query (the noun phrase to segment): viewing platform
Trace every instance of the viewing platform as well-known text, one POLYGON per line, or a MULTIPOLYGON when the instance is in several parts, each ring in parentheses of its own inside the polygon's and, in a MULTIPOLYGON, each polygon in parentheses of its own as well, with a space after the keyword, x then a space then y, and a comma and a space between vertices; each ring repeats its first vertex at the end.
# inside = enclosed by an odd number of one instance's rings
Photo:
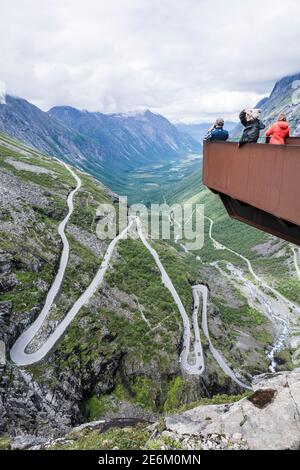
POLYGON ((203 157, 203 183, 212 191, 219 194, 228 213, 231 217, 300 246, 300 138, 292 137, 287 139, 286 145, 254 144, 247 144, 239 148, 237 142, 204 142, 203 157))

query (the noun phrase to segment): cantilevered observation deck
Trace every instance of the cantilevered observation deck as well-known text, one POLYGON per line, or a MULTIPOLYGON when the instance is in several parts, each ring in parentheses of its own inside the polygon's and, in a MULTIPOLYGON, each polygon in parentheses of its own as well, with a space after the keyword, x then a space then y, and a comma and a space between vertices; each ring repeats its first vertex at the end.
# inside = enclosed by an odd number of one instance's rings
POLYGON ((203 167, 203 183, 214 192, 219 194, 226 209, 231 217, 300 246, 300 138, 288 138, 285 145, 253 144, 247 144, 239 148, 236 142, 204 142, 203 167))

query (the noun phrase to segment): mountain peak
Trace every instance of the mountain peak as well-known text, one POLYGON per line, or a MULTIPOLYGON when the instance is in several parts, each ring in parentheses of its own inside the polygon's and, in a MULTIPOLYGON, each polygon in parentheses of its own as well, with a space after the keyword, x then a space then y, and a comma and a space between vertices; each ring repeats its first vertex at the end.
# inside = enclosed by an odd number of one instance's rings
POLYGON ((294 82, 299 81, 300 81, 300 72, 295 74, 283 77, 283 78, 277 81, 271 93, 270 98, 273 98, 280 94, 287 89, 293 87, 294 82))
POLYGON ((78 114, 82 112, 82 111, 74 107, 65 105, 67 106, 55 106, 51 108, 48 112, 49 114, 54 113, 57 111, 65 113, 78 113, 78 114))
POLYGON ((148 108, 137 108, 139 109, 132 110, 125 112, 115 113, 111 113, 110 116, 125 118, 138 118, 147 116, 154 115, 148 108))
POLYGON ((269 97, 265 97, 263 98, 256 104, 255 108, 260 109, 262 108, 268 103, 269 97))

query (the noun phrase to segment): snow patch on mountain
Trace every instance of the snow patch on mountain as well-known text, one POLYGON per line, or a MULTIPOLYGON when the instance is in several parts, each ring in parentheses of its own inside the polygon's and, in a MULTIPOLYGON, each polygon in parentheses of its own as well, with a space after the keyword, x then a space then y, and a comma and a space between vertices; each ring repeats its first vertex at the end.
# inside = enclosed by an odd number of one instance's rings
POLYGON ((6 104, 6 86, 4 81, 0 80, 0 104, 6 104))

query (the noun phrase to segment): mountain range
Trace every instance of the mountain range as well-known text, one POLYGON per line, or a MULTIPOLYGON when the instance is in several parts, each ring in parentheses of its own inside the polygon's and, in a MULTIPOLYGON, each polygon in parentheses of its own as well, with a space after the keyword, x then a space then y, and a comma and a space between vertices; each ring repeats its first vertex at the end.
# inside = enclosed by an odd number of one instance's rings
MULTIPOLYGON (((130 172, 149 164, 156 163, 166 164, 191 154, 201 154, 201 142, 211 124, 207 123, 190 124, 180 123, 172 124, 165 118, 148 110, 134 113, 105 114, 98 112, 90 112, 67 106, 57 106, 45 112, 24 99, 7 95, 0 103, 0 131, 29 145, 47 154, 61 157, 66 161, 89 172, 117 191, 123 188, 130 172)), ((286 113, 293 133, 297 134, 300 130, 300 73, 278 80, 269 97, 266 97, 256 105, 262 109, 262 118, 268 127, 277 117, 279 110, 286 113)), ((238 137, 241 132, 241 126, 229 121, 224 124, 231 133, 231 137, 238 137)))
POLYGON ((94 113, 64 106, 52 108, 49 112, 44 112, 34 105, 23 99, 7 95, 4 103, 0 104, 0 131, 29 145, 47 154, 57 156, 72 164, 89 172, 117 191, 124 185, 124 181, 130 171, 149 162, 168 163, 172 160, 177 160, 189 154, 199 153, 200 149, 199 143, 189 135, 180 131, 165 118, 148 110, 139 113, 117 114, 108 115, 98 112, 94 113))

